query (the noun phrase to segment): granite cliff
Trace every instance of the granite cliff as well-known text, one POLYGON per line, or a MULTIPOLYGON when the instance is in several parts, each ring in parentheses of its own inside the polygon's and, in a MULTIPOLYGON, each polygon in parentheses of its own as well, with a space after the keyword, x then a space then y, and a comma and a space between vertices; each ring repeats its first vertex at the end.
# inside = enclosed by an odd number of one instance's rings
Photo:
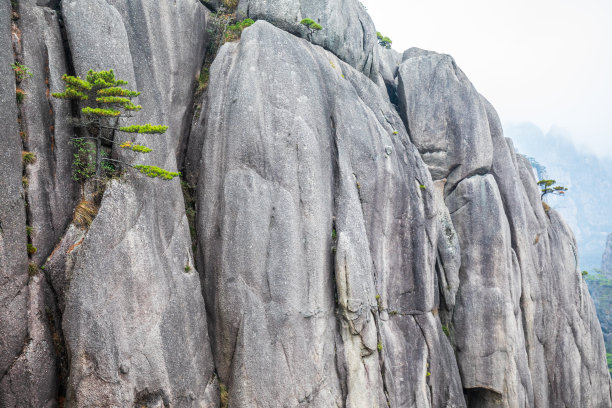
MULTIPOLYGON (((0 0, 0 170, 0 407, 295 407, 612 407, 611 389, 602 334, 593 304, 580 272, 574 235, 555 211, 544 208, 528 162, 504 136, 495 109, 475 88, 450 56, 413 48, 401 54, 377 45, 375 27, 358 0, 241 0, 234 11, 238 19, 249 17, 258 21, 219 49, 210 68, 201 66, 217 40, 210 35, 223 2, 188 0, 150 2, 121 0, 0 0), (49 97, 61 90, 60 75, 65 72, 83 76, 89 69, 110 69, 141 92, 139 122, 164 123, 171 129, 164 137, 143 135, 136 138, 154 149, 147 161, 184 174, 184 181, 150 180, 133 171, 108 182, 98 201, 97 215, 88 227, 74 220, 74 210, 90 192, 71 179, 71 116, 78 106, 49 97), (325 27, 309 41, 299 23, 307 16, 325 27), (16 83, 11 62, 20 60, 34 75, 16 83), (196 92, 196 78, 206 69, 209 81, 196 92), (22 164, 22 150, 36 153, 35 163, 22 164), (15 89, 23 90, 26 99, 16 104, 15 89)), ((112 155, 136 163, 137 157, 114 150, 112 155)))

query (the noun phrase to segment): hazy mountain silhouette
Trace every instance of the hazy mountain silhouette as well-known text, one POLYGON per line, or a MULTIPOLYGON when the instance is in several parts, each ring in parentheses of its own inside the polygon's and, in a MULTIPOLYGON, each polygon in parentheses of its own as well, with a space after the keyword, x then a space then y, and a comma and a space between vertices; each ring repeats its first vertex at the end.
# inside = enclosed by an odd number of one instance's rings
POLYGON ((505 136, 512 138, 518 152, 534 158, 539 169, 539 177, 553 179, 570 190, 562 197, 547 197, 548 204, 559 211, 573 230, 578 242, 581 269, 592 270, 600 266, 607 234, 612 232, 612 160, 604 160, 591 153, 579 150, 571 140, 568 133, 562 129, 553 127, 546 134, 532 123, 523 123, 519 124, 504 124, 505 136))

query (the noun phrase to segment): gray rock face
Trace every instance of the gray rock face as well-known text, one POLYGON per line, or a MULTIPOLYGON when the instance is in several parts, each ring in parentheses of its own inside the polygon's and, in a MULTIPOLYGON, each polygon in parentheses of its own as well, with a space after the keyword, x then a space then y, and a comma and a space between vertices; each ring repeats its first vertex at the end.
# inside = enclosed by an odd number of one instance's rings
POLYGON ((376 82, 380 84, 378 69, 377 53, 379 48, 374 25, 362 4, 356 0, 335 0, 331 1, 317 0, 241 0, 238 7, 238 13, 256 20, 265 20, 278 27, 295 35, 306 38, 308 31, 300 22, 305 18, 310 18, 322 25, 323 29, 312 36, 312 43, 323 47, 376 82))
POLYGON ((605 365, 603 341, 592 303, 578 269, 576 247, 573 235, 553 210, 545 214, 528 160, 515 154, 511 141, 504 139, 499 120, 492 106, 481 97, 450 57, 418 49, 405 51, 399 70, 398 93, 400 100, 400 112, 409 131, 411 140, 419 150, 434 179, 445 183, 444 200, 458 238, 461 255, 458 289, 452 314, 450 332, 468 405, 474 407, 509 406, 610 406, 610 379, 605 365))
POLYGON ((28 259, 26 249, 26 222, 22 183, 21 140, 19 136, 18 113, 15 96, 15 77, 10 64, 14 61, 12 39, 18 36, 13 37, 11 30, 11 3, 7 0, 2 0, 0 4, 0 76, 0 149, 0 229, 0 406, 10 406, 11 401, 18 397, 13 390, 12 384, 19 370, 15 363, 27 344, 28 329, 27 325, 28 275, 28 259))
MULTIPOLYGON (((69 282, 65 284, 63 326, 70 362, 67 398, 72 406, 214 406, 218 395, 213 380, 213 367, 208 340, 205 312, 198 274, 195 270, 183 200, 179 183, 148 179, 129 172, 122 180, 110 183, 105 192, 99 212, 85 238, 69 245, 70 256, 64 276, 70 276, 69 282)), ((61 3, 76 72, 82 76, 89 69, 115 69, 118 77, 129 81, 132 88, 142 91, 139 101, 144 110, 135 118, 140 123, 167 124, 171 129, 163 136, 138 136, 137 141, 154 149, 143 161, 172 171, 176 169, 176 156, 186 124, 192 119, 186 115, 195 78, 205 50, 206 9, 196 0, 148 3, 137 1, 90 1, 74 0, 61 3), (184 37, 181 27, 192 34, 184 37)), ((136 164, 137 157, 125 153, 119 157, 136 164)), ((61 287, 61 272, 56 282, 61 287)), ((65 254, 57 253, 64 260, 65 254)))
POLYGON ((419 150, 432 175, 435 180, 447 178, 446 191, 454 189, 459 181, 472 175, 488 173, 492 160, 492 149, 485 107, 478 94, 465 75, 457 66, 450 56, 417 49, 410 49, 404 53, 402 63, 399 68, 398 91, 400 106, 400 113, 405 122, 412 142, 419 150), (429 91, 424 91, 425 85, 429 91))
POLYGON ((396 105, 400 102, 397 97, 398 79, 398 72, 399 66, 402 60, 402 55, 394 50, 381 47, 375 47, 376 52, 379 54, 379 71, 381 75, 391 102, 396 105))
POLYGON ((241 43, 225 45, 211 69, 205 138, 198 189, 198 227, 200 258, 211 325, 216 366, 222 381, 228 385, 230 406, 274 406, 279 404, 325 406, 465 406, 453 353, 439 320, 435 264, 438 229, 431 178, 408 138, 399 117, 378 87, 332 54, 261 21, 243 32, 241 43))
POLYGON ((577 263, 576 240, 555 211, 544 209, 529 163, 504 136, 495 110, 475 89, 450 56, 412 48, 401 55, 377 45, 373 24, 358 1, 242 0, 237 14, 262 20, 244 31, 240 42, 223 45, 211 69, 209 87, 193 107, 194 84, 207 44, 208 11, 200 1, 63 0, 61 6, 57 0, 20 0, 20 18, 12 23, 10 1, 0 0, 0 61, 14 61, 13 48, 35 75, 19 83, 28 96, 18 111, 15 101, 15 80, 9 64, 0 64, 0 379, 0 407, 53 407, 63 404, 70 407, 220 407, 227 398, 230 407, 612 407, 611 390, 601 330, 577 263), (174 169, 185 167, 184 180, 197 187, 197 254, 192 254, 186 207, 179 182, 148 179, 132 171, 109 183, 89 231, 69 223, 78 191, 70 177, 70 104, 50 99, 48 93, 62 89, 58 78, 73 66, 77 74, 111 68, 141 94, 142 110, 131 123, 168 124, 166 135, 136 135, 134 140, 154 149, 146 157, 121 150, 112 153, 122 160, 174 169), (299 21, 308 16, 325 26, 309 43, 299 21), (23 170, 21 149, 35 151, 38 160, 23 170), (27 256, 26 222, 33 227, 31 239, 39 252, 27 256), (28 270, 29 261, 45 265, 44 271, 28 270), (20 178, 25 173, 31 181, 26 195, 20 178))
POLYGON ((78 184, 73 181, 71 167, 73 155, 70 139, 74 133, 69 121, 72 114, 70 102, 52 98, 50 93, 63 91, 64 85, 61 76, 67 72, 66 60, 56 12, 46 7, 38 7, 34 1, 26 0, 19 3, 23 62, 32 72, 32 77, 24 80, 21 84, 27 95, 22 108, 22 124, 26 138, 26 149, 36 154, 36 162, 26 167, 26 174, 29 180, 28 195, 28 214, 31 240, 37 251, 32 257, 32 261, 42 266, 63 234, 71 218, 79 191, 78 184))
POLYGON ((602 259, 601 269, 603 273, 607 275, 608 277, 612 277, 612 232, 607 238, 606 245, 602 259))

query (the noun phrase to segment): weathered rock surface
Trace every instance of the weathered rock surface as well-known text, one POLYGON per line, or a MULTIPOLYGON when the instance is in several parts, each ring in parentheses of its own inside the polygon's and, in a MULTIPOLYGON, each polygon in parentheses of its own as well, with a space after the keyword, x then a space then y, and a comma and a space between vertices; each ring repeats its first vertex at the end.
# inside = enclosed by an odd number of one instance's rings
POLYGON ((485 108, 477 92, 450 56, 413 48, 406 51, 403 56, 403 61, 399 68, 398 79, 398 94, 400 105, 400 113, 405 122, 412 142, 418 148, 434 179, 447 179, 446 188, 447 193, 456 187, 459 181, 474 175, 487 173, 492 163, 492 148, 485 108))
POLYGON ((402 54, 392 49, 388 49, 384 47, 375 47, 376 52, 379 54, 379 71, 381 75, 391 102, 396 105, 399 103, 397 95, 398 81, 398 72, 399 66, 402 61, 402 54))
POLYGON ((311 42, 329 50, 342 60, 357 69, 376 82, 380 84, 380 78, 378 70, 378 44, 375 27, 364 6, 356 0, 241 0, 238 6, 238 14, 257 20, 265 20, 286 31, 303 38, 307 37, 308 29, 299 23, 305 18, 310 18, 322 25, 323 29, 313 34, 311 42))
POLYGON ((16 365, 17 358, 23 353, 28 341, 27 307, 28 297, 28 266, 25 206, 22 183, 21 143, 18 124, 18 112, 15 93, 16 89, 15 76, 11 66, 14 60, 13 49, 13 41, 19 41, 18 34, 11 29, 11 2, 4 0, 0 3, 0 146, 0 202, 0 406, 8 406, 18 395, 13 383, 19 369, 16 365))
POLYGON ((288 34, 262 21, 244 31, 240 44, 225 45, 211 69, 206 131, 198 190, 198 227, 201 268, 212 330, 215 361, 221 380, 228 385, 230 406, 262 406, 310 404, 314 406, 411 406, 431 405, 465 406, 452 350, 437 315, 437 290, 435 264, 438 229, 430 176, 406 134, 400 118, 378 87, 332 54, 288 34))
MULTIPOLYGON (((148 180, 129 172, 121 181, 113 181, 107 187, 98 214, 86 236, 69 246, 71 263, 67 261, 69 282, 63 285, 66 291, 62 325, 70 358, 70 373, 67 397, 72 406, 214 406, 218 393, 213 381, 213 366, 199 276, 195 270, 184 204, 178 181, 148 180)), ((76 73, 83 76, 88 69, 114 69, 118 77, 129 80, 131 87, 143 92, 138 99, 144 110, 137 117, 138 123, 157 123, 169 125, 171 129, 163 136, 138 136, 137 140, 154 149, 145 162, 171 170, 176 170, 176 157, 186 125, 192 120, 186 113, 190 105, 194 79, 200 66, 206 45, 206 10, 199 2, 192 0, 158 3, 74 0, 61 3, 76 73)), ((136 164, 136 157, 126 153, 119 157, 136 164)))
POLYGON ((24 79, 22 86, 27 95, 22 107, 22 125, 24 129, 26 149, 36 155, 36 161, 26 167, 26 174, 29 181, 28 192, 28 218, 31 229, 30 238, 37 251, 32 257, 33 262, 42 265, 62 236, 72 217, 73 210, 79 193, 78 184, 73 181, 71 167, 73 156, 73 151, 70 140, 74 133, 70 120, 72 114, 70 102, 50 97, 52 92, 60 92, 65 88, 61 76, 68 72, 63 44, 56 12, 50 8, 37 6, 36 2, 32 0, 19 1, 19 23, 21 30, 21 51, 23 63, 32 71, 32 77, 24 79))
POLYGON ((578 269, 576 247, 573 235, 554 211, 544 212, 533 176, 524 158, 515 155, 511 142, 503 138, 500 122, 494 109, 476 90, 450 57, 418 49, 405 51, 398 73, 400 112, 414 144, 418 148, 434 179, 445 182, 444 196, 461 248, 459 283, 452 319, 451 334, 468 406, 610 406, 610 381, 604 359, 604 346, 592 303, 578 269))
POLYGON ((358 1, 241 0, 237 14, 261 20, 243 32, 241 41, 224 45, 211 68, 208 89, 193 102, 195 83, 208 42, 208 10, 200 1, 56 0, 21 0, 11 23, 11 1, 0 1, 0 62, 0 100, 0 391, 0 407, 124 407, 220 407, 273 407, 281 406, 344 407, 612 407, 601 329, 578 267, 575 239, 557 213, 545 210, 529 164, 503 135, 495 109, 479 94, 451 57, 413 48, 401 54, 378 46, 373 24, 358 1), (198 187, 196 196, 183 198, 178 180, 167 182, 129 173, 108 183, 98 213, 88 231, 70 222, 78 190, 71 180, 68 118, 77 107, 48 97, 61 88, 60 75, 69 70, 82 76, 89 69, 112 69, 141 93, 142 110, 131 123, 168 124, 166 135, 136 135, 134 140, 154 149, 148 156, 116 150, 111 154, 124 161, 184 170, 184 181, 198 187), (28 95, 18 110, 14 97, 13 48, 35 75, 18 84, 28 95), (308 42, 301 18, 317 19, 325 28, 308 42), (197 253, 193 255, 188 223, 196 200, 197 253), (35 152, 38 160, 23 170, 21 148, 35 152), (33 227, 30 240, 39 250, 28 257, 26 223, 33 227), (43 271, 28 270, 28 261, 45 266, 43 271), (27 191, 21 186, 23 173, 30 179, 27 191))

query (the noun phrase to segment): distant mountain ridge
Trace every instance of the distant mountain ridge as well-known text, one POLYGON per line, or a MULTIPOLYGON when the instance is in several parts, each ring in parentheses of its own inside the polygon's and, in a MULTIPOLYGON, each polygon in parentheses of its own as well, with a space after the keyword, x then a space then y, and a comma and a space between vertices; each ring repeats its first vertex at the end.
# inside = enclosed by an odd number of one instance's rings
POLYGON ((561 214, 574 232, 578 243, 581 268, 591 271, 600 266, 606 242, 606 237, 612 230, 612 206, 608 205, 612 200, 612 160, 604 160, 591 153, 580 151, 571 140, 567 132, 559 128, 553 127, 546 134, 534 124, 526 122, 518 124, 504 124, 505 135, 513 140, 517 151, 535 159, 540 166, 538 177, 553 179, 570 190, 562 197, 553 197, 547 198, 549 204, 561 214))

